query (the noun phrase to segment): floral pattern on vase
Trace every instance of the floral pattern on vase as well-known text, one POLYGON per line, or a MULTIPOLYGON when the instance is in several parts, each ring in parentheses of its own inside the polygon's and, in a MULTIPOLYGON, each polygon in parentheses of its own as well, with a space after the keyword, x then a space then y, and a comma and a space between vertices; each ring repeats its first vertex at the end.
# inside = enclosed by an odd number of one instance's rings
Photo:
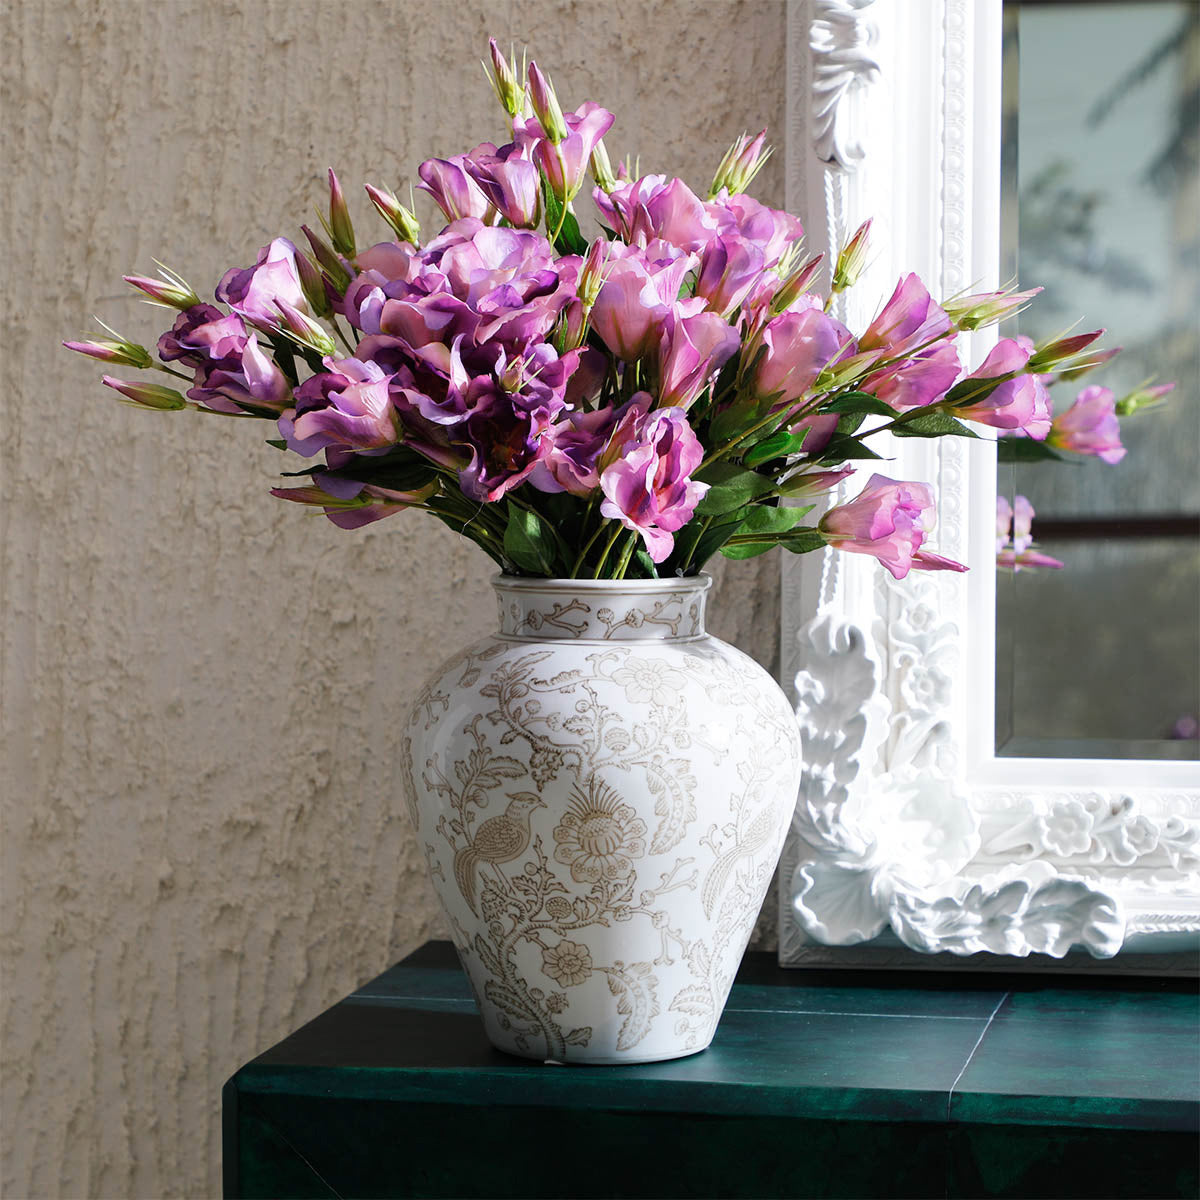
POLYGON ((702 631, 707 577, 653 581, 555 581, 497 578, 502 630, 449 660, 415 700, 403 739, 408 804, 490 1040, 501 1049, 534 1059, 601 1063, 651 1061, 694 1053, 709 1044, 779 856, 795 799, 800 751, 794 715, 773 678, 746 656, 702 631))

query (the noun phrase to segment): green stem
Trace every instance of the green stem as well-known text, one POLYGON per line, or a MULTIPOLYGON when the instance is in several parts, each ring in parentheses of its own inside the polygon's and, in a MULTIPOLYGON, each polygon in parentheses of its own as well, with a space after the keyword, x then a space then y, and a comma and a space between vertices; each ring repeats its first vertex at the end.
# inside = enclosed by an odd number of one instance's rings
POLYGON ((630 536, 619 560, 613 575, 613 579, 624 579, 626 570, 638 540, 638 535, 636 531, 630 531, 630 536))
POLYGON ((623 526, 618 522, 614 522, 614 527, 603 550, 599 561, 592 576, 595 579, 601 579, 604 565, 613 546, 623 530, 623 526))
POLYGON ((169 367, 158 363, 151 363, 152 367, 157 370, 187 381, 191 383, 193 378, 192 376, 169 367))
POLYGON ((686 555, 682 557, 681 561, 684 572, 688 572, 690 566, 697 571, 702 564, 692 564, 691 561, 702 538, 707 531, 713 520, 713 516, 708 516, 697 523, 696 531, 686 555))
MULTIPOLYGON (((604 528, 604 522, 600 522, 575 559, 571 569, 571 578, 578 578, 586 556, 604 528)), ((589 501, 581 528, 586 529, 592 515, 597 498, 594 494, 589 501)))
POLYGON ((355 349, 348 340, 343 331, 340 324, 335 318, 331 318, 331 323, 334 331, 338 338, 351 356, 355 354, 355 349))

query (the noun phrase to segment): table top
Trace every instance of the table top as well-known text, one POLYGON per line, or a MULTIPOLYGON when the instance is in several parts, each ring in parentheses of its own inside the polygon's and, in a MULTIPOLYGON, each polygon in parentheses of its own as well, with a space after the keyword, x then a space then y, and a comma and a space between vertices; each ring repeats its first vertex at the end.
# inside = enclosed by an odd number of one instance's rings
POLYGON ((552 1107, 855 1121, 1193 1131, 1200 1127, 1200 1010, 1195 979, 1077 979, 1030 974, 965 976, 940 973, 782 969, 765 953, 746 956, 711 1048, 688 1058, 646 1065, 577 1067, 537 1064, 505 1055, 488 1044, 465 976, 449 943, 432 941, 248 1064, 232 1081, 241 1093, 552 1107))

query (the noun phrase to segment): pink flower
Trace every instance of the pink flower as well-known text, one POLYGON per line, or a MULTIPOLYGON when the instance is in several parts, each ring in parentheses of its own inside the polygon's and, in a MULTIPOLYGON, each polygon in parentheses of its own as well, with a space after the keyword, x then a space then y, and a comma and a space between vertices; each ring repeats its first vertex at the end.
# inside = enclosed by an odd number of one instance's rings
POLYGON ((887 303, 859 340, 859 347, 864 350, 885 347, 895 355, 914 349, 948 332, 951 328, 950 318, 933 300, 921 280, 911 272, 902 278, 887 303))
POLYGON ((1034 510, 1027 498, 1017 494, 1011 506, 1004 496, 997 496, 997 520, 996 524, 997 546, 997 565, 1018 571, 1025 568, 1061 568, 1064 564, 1060 561, 1033 549, 1031 528, 1034 510))
POLYGON ((720 226, 718 215, 692 192, 682 180, 650 174, 635 181, 620 184, 608 195, 596 188, 594 198, 608 224, 628 243, 645 245, 658 238, 686 252, 701 251, 717 236, 720 226))
POLYGON ((848 330, 816 307, 786 312, 771 320, 761 336, 767 352, 755 372, 753 386, 756 395, 764 399, 771 398, 776 409, 789 407, 805 396, 823 369, 836 357, 854 353, 854 341, 848 330))
POLYGON ((619 456, 602 470, 600 484, 606 498, 599 509, 604 517, 619 519, 626 528, 638 531, 652 560, 657 563, 664 561, 674 549, 673 534, 691 519, 696 506, 708 490, 708 485, 690 479, 703 460, 704 452, 682 411, 675 407, 636 413, 626 442, 620 446, 619 456))
POLYGON ((736 352, 740 343, 739 332, 720 316, 712 312, 704 312, 690 316, 670 315, 665 322, 659 349, 659 403, 661 407, 676 406, 686 409, 694 402, 712 378, 736 352))
POLYGON ((264 410, 279 414, 292 403, 293 395, 291 385, 273 359, 259 349, 256 335, 250 334, 240 352, 204 364, 196 369, 193 387, 187 392, 188 398, 216 411, 235 414, 248 410, 264 410))
POLYGON ((1081 390, 1072 406, 1053 420, 1047 441, 1053 447, 1087 455, 1094 455, 1110 465, 1122 460, 1126 452, 1120 440, 1119 420, 1116 415, 1114 394, 1109 388, 1093 385, 1081 390))
MULTIPOLYGON (((592 152, 613 124, 614 115, 591 101, 583 103, 576 112, 564 114, 566 136, 555 144, 536 116, 526 119, 514 118, 513 127, 516 141, 544 173, 554 195, 564 202, 577 194, 586 178, 592 152)), ((530 82, 535 79, 531 63, 530 82)))
POLYGON ((935 507, 931 491, 926 484, 894 481, 876 473, 856 499, 830 509, 820 520, 818 528, 829 544, 838 549, 875 556, 896 579, 904 578, 910 569, 966 571, 963 565, 921 550, 935 507))
POLYGON ((536 229, 541 219, 541 197, 539 169, 530 159, 527 152, 514 144, 509 144, 492 153, 472 154, 464 158, 463 166, 501 216, 516 228, 536 229))
POLYGON ((707 206, 709 212, 715 215, 722 235, 733 233, 759 247, 763 253, 765 266, 770 268, 776 265, 790 246, 803 236, 803 228, 799 219, 781 210, 771 209, 746 194, 721 195, 707 206))
POLYGON ((840 418, 837 413, 823 414, 814 413, 802 418, 788 426, 788 432, 794 434, 808 431, 802 446, 803 453, 810 456, 819 455, 828 445, 836 431, 840 418))
POLYGON ((912 358, 869 376, 864 382, 862 390, 874 395, 898 411, 904 411, 933 404, 940 400, 956 381, 961 367, 955 347, 947 343, 931 347, 912 358))
POLYGON ((599 485, 599 458, 608 444, 621 413, 620 409, 606 407, 589 411, 575 410, 547 429, 542 441, 543 454, 529 476, 529 482, 534 488, 547 493, 568 492, 577 496, 589 496, 599 485))
POLYGON ((282 413, 279 419, 279 429, 290 450, 307 457, 324 448, 365 451, 386 449, 398 440, 396 413, 389 395, 389 378, 376 363, 352 358, 338 361, 326 359, 327 372, 311 377, 297 390, 295 407, 282 413))
POLYGON ((313 315, 304 294, 296 262, 297 249, 289 239, 279 237, 260 250, 255 266, 244 269, 232 269, 226 273, 216 288, 216 297, 249 322, 267 330, 277 330, 282 320, 276 301, 284 300, 302 313, 313 315))
POLYGON ((762 277, 765 264, 764 252, 761 247, 736 234, 731 233, 713 239, 705 249, 697 277, 695 294, 704 298, 715 313, 727 315, 739 307, 762 277))
POLYGON ((496 147, 488 142, 476 147, 466 155, 457 155, 445 160, 431 159, 422 163, 417 170, 421 181, 418 187, 428 192, 442 210, 450 223, 468 217, 486 219, 492 211, 492 206, 486 194, 467 171, 467 159, 496 155, 496 147))
POLYGON ((619 359, 628 362, 636 361, 657 347, 664 321, 673 310, 684 277, 695 261, 693 257, 662 241, 655 241, 643 249, 613 243, 604 281, 591 311, 592 328, 619 359))

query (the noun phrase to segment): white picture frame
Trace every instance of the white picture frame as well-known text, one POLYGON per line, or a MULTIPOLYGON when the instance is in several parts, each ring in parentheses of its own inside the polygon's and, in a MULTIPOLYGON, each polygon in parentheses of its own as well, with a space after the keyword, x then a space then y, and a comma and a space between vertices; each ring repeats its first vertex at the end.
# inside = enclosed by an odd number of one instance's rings
MULTIPOLYGON (((804 739, 805 768, 793 827, 780 868, 779 954, 782 965, 890 965, 933 954, 995 968, 1032 956, 1132 962, 1143 954, 1173 954, 1171 970, 1195 971, 1200 937, 1200 769, 1195 762, 1005 758, 994 754, 995 529, 996 460, 987 441, 894 439, 882 474, 934 484, 940 519, 929 548, 970 565, 967 575, 915 572, 897 582, 870 557, 826 552, 786 558, 782 570, 782 675, 790 682, 804 739)), ((837 314, 861 329, 903 271, 915 270, 937 296, 998 286, 1002 21, 1001 0, 795 0, 788 6, 788 210, 806 214, 808 243, 830 255, 862 219, 873 218, 872 266, 837 314)), ((972 363, 981 359, 993 334, 983 332, 967 350, 972 363)))

